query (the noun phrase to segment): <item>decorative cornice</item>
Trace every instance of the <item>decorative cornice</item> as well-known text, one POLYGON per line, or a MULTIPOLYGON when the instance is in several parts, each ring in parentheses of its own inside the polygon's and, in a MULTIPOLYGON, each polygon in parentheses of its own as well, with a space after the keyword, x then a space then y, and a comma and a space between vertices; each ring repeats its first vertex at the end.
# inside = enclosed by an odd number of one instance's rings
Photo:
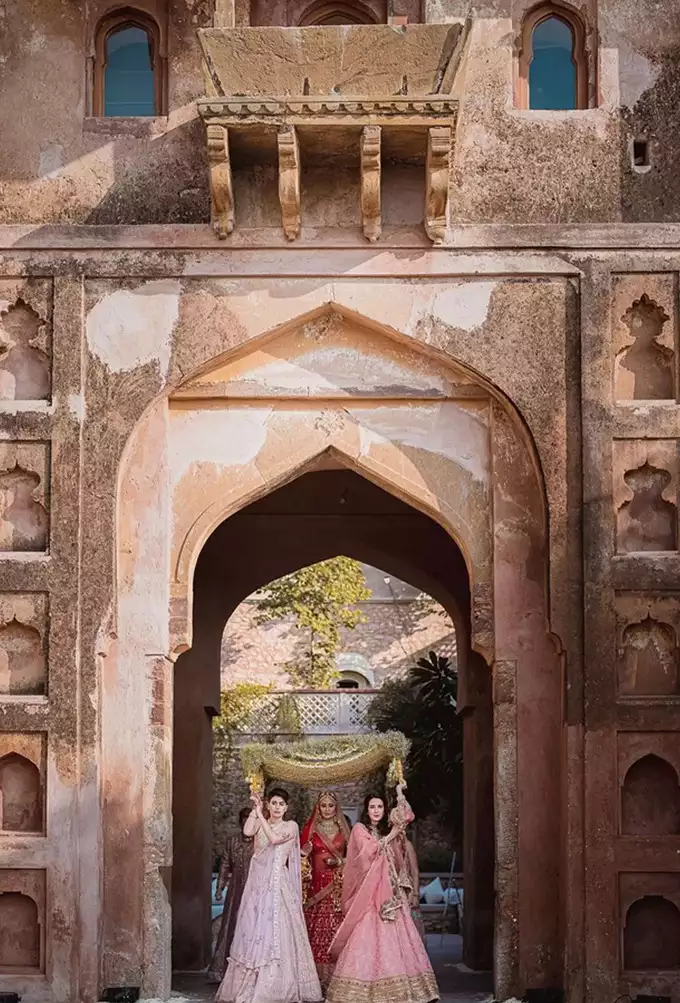
POLYGON ((446 119, 456 115, 459 102, 449 96, 441 97, 435 95, 423 97, 391 96, 382 98, 318 97, 215 97, 199 100, 197 104, 200 115, 204 120, 237 121, 297 118, 305 119, 324 118, 348 118, 364 119, 372 116, 390 118, 446 119))

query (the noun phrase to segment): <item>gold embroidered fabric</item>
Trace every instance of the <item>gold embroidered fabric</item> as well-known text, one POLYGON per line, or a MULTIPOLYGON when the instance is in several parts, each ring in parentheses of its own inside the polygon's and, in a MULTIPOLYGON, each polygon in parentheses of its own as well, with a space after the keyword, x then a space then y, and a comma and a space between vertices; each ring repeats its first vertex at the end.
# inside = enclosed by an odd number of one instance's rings
POLYGON ((431 1003, 440 997, 434 973, 423 973, 412 977, 403 976, 369 982, 365 982, 334 977, 327 992, 326 1003, 431 1003))

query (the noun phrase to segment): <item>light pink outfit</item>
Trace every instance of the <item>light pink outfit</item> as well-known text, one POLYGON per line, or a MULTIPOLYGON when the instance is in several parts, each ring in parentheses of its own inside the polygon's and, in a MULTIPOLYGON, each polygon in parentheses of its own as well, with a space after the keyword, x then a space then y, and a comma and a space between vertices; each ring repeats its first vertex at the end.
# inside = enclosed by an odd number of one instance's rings
MULTIPOLYGON (((395 840, 386 845, 359 823, 351 831, 343 878, 343 909, 345 916, 331 946, 331 957, 338 959, 327 993, 327 1003, 428 1003, 439 998, 437 983, 422 940, 411 916, 408 897, 411 884, 407 863, 395 840)), ((409 821, 414 816, 408 807, 409 821)))
POLYGON ((285 822, 276 829, 277 838, 289 831, 293 839, 278 845, 271 845, 260 828, 254 838, 254 851, 242 898, 225 976, 216 994, 217 1003, 316 1003, 323 998, 309 941, 303 912, 299 831, 295 822, 285 822))

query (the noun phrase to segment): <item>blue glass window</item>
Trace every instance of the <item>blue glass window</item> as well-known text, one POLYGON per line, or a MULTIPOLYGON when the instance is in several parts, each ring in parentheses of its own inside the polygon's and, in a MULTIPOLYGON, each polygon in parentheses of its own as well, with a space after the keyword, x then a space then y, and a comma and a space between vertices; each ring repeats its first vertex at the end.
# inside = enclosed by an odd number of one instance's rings
POLYGON ((534 29, 532 35, 532 58, 529 70, 529 108, 537 110, 572 110, 577 108, 577 70, 574 58, 574 33, 570 25, 564 20, 556 16, 549 16, 539 22, 534 29))
POLYGON ((150 36, 144 28, 128 24, 110 33, 106 39, 104 90, 104 116, 131 117, 152 116, 156 115, 155 100, 155 85, 150 36))

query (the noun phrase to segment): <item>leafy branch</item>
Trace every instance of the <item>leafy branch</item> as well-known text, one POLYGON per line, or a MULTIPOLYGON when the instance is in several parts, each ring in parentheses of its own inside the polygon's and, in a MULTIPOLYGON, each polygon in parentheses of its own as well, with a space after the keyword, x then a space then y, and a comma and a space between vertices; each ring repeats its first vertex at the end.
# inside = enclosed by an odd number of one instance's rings
POLYGON ((367 620, 357 604, 369 598, 372 593, 366 584, 360 563, 347 557, 337 557, 299 570, 269 584, 261 593, 257 601, 256 625, 260 625, 292 618, 296 627, 308 636, 308 645, 300 654, 285 665, 293 686, 297 688, 323 689, 329 686, 336 674, 335 658, 341 641, 341 630, 351 630, 367 620))

